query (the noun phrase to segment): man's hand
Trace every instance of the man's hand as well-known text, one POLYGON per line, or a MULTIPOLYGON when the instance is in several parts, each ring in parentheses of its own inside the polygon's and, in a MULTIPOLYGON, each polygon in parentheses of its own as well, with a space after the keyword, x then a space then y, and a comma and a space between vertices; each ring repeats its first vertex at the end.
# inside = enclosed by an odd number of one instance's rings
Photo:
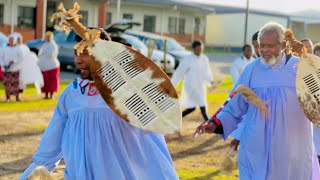
POLYGON ((233 139, 230 144, 230 147, 237 151, 238 149, 238 148, 240 141, 236 139, 233 139))
POLYGON ((215 130, 217 126, 213 123, 205 122, 203 123, 199 126, 198 127, 195 132, 194 134, 194 138, 196 138, 200 136, 201 134, 206 133, 214 133, 215 130))

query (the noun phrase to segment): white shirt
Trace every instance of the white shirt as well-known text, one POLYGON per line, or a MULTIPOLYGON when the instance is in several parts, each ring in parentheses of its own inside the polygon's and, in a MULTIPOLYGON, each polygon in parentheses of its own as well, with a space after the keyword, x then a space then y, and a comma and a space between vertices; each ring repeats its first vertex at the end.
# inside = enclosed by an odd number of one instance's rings
POLYGON ((198 56, 194 54, 190 54, 184 58, 177 69, 173 75, 171 81, 176 87, 182 78, 184 81, 181 97, 181 104, 182 108, 193 108, 198 106, 202 107, 207 106, 206 99, 206 89, 208 85, 213 81, 211 69, 210 69, 208 57, 206 55, 202 54, 198 56))
POLYGON ((46 42, 41 48, 38 55, 39 59, 38 64, 41 70, 44 71, 51 70, 56 68, 60 66, 60 63, 58 59, 57 60, 58 52, 58 48, 57 44, 53 41, 49 42, 46 42))
POLYGON ((20 70, 20 65, 23 60, 23 52, 19 47, 15 46, 11 47, 12 46, 7 46, 2 49, 2 51, 0 61, 0 65, 1 65, 3 69, 5 67, 3 66, 7 66, 11 63, 9 62, 13 62, 13 63, 7 71, 10 72, 15 72, 20 70))
POLYGON ((253 62, 254 58, 252 57, 249 59, 246 58, 246 57, 242 55, 242 56, 234 61, 231 67, 230 72, 232 77, 232 81, 234 85, 236 84, 240 76, 240 75, 246 66, 252 62, 253 62))
POLYGON ((29 48, 26 45, 22 44, 21 45, 17 45, 18 49, 19 47, 23 53, 23 56, 22 61, 20 65, 21 66, 20 70, 19 83, 19 88, 24 90, 27 84, 32 84, 34 83, 38 93, 41 93, 41 87, 43 86, 44 82, 42 74, 40 69, 37 63, 38 59, 38 58, 35 53, 31 52, 29 48))

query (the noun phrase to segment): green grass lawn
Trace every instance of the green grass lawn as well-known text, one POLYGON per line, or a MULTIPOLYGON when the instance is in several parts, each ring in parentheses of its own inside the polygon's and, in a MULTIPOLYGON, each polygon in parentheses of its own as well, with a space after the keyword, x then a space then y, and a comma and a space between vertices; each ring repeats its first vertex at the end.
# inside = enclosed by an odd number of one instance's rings
MULTIPOLYGON (((40 95, 38 95, 36 90, 33 85, 28 85, 26 89, 24 91, 21 96, 23 101, 21 102, 15 102, 15 97, 11 97, 12 102, 8 103, 4 102, 5 98, 5 89, 4 91, 3 83, 1 83, 0 86, 0 96, 2 96, 0 99, 0 112, 3 111, 11 112, 14 111, 33 111, 50 110, 54 108, 57 102, 57 95, 55 99, 51 100, 46 100, 42 99, 40 95)), ((209 92, 207 97, 208 103, 220 103, 224 102, 224 101, 228 95, 228 91, 232 88, 232 82, 230 77, 226 77, 222 83, 214 90, 210 90, 207 92, 209 92)), ((70 82, 61 82, 60 85, 60 90, 60 94, 70 82)), ((177 90, 181 92, 182 86, 182 82, 178 85, 177 90)))
MULTIPOLYGON (((181 139, 166 137, 168 147, 172 155, 178 175, 181 180, 234 180, 238 179, 238 170, 236 170, 225 172, 218 163, 223 160, 228 150, 228 144, 224 142, 218 137, 211 135, 203 135, 199 140, 192 140, 192 134, 197 126, 202 121, 192 120, 192 118, 184 120, 183 138, 181 139)), ((5 93, 2 83, 0 86, 0 96, 3 96, 0 103, 0 112, 7 111, 14 113, 29 111, 38 111, 53 110, 57 102, 57 98, 50 100, 45 100, 40 97, 33 86, 28 86, 22 96, 23 102, 13 102, 7 103, 3 102, 5 93)), ((226 77, 221 83, 216 85, 216 88, 212 89, 213 88, 208 89, 208 94, 207 98, 210 109, 209 110, 209 115, 211 115, 218 109, 228 96, 228 92, 232 89, 232 82, 230 77, 226 77)), ((46 128, 47 124, 45 123, 41 123, 37 124, 31 124, 26 127, 26 132, 41 132, 46 128)), ((69 83, 70 82, 61 82, 60 87, 60 94, 69 83)), ((182 87, 182 82, 177 87, 178 91, 181 91, 182 87)), ((198 112, 193 114, 193 116, 200 117, 200 113, 198 112)))
MULTIPOLYGON (((57 95, 56 98, 51 100, 46 100, 41 98, 41 97, 37 92, 34 86, 35 85, 28 85, 27 87, 21 95, 22 101, 23 102, 15 102, 15 97, 12 96, 11 99, 12 101, 9 103, 4 102, 5 100, 5 92, 4 88, 3 83, 0 83, 0 96, 2 96, 0 100, 1 100, 0 105, 0 112, 7 111, 5 112, 20 111, 35 111, 48 110, 52 110, 55 106, 57 102, 57 95)), ((60 92, 58 93, 61 93, 69 83, 70 82, 61 82, 60 85, 60 92)))

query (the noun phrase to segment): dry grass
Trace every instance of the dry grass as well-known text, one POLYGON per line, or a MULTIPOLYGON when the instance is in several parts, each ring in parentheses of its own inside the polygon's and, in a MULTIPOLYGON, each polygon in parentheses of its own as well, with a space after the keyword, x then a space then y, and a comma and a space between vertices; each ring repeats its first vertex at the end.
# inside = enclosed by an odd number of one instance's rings
MULTIPOLYGON (((9 105, 3 104, 0 105, 0 136, 0 179, 16 179, 31 162, 31 156, 36 150, 43 131, 50 120, 53 112, 54 103, 45 107, 41 103, 42 101, 47 103, 50 101, 38 100, 34 100, 30 99, 30 105, 28 101, 17 103, 11 112, 2 112, 6 109, 2 105, 9 107, 9 105), (24 106, 28 106, 28 111, 26 111, 24 106)), ((193 140, 192 135, 196 127, 203 121, 198 110, 183 119, 182 137, 180 139, 175 135, 166 136, 168 147, 172 156, 177 172, 181 180, 191 180, 195 179, 202 180, 207 180, 211 179, 220 180, 229 180, 238 179, 238 171, 225 171, 221 166, 222 162, 229 151, 229 141, 225 142, 217 135, 205 135, 193 140)), ((226 78, 223 82, 218 82, 214 90, 209 90, 208 99, 210 109, 208 114, 213 114, 223 102, 232 86, 230 78, 226 78)), ((63 175, 63 165, 57 168, 55 174, 58 179, 62 179, 63 175)), ((32 93, 24 95, 32 98, 32 93)), ((31 86, 30 88, 27 92, 33 91, 31 86)), ((12 105, 15 103, 9 103, 12 105)), ((33 95, 36 99, 38 98, 33 95)))

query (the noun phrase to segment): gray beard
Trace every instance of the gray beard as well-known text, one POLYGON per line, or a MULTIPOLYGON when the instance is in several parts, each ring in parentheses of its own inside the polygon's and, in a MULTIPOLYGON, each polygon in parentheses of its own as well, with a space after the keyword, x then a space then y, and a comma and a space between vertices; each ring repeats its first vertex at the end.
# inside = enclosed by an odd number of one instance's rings
POLYGON ((272 56, 273 57, 269 60, 268 61, 261 56, 261 62, 265 65, 273 66, 274 65, 279 61, 280 61, 282 57, 282 53, 280 53, 278 57, 272 56))
POLYGON ((261 56, 261 61, 264 65, 268 65, 271 66, 275 64, 276 64, 277 60, 276 60, 275 56, 271 56, 273 57, 271 59, 267 61, 262 57, 261 56))

